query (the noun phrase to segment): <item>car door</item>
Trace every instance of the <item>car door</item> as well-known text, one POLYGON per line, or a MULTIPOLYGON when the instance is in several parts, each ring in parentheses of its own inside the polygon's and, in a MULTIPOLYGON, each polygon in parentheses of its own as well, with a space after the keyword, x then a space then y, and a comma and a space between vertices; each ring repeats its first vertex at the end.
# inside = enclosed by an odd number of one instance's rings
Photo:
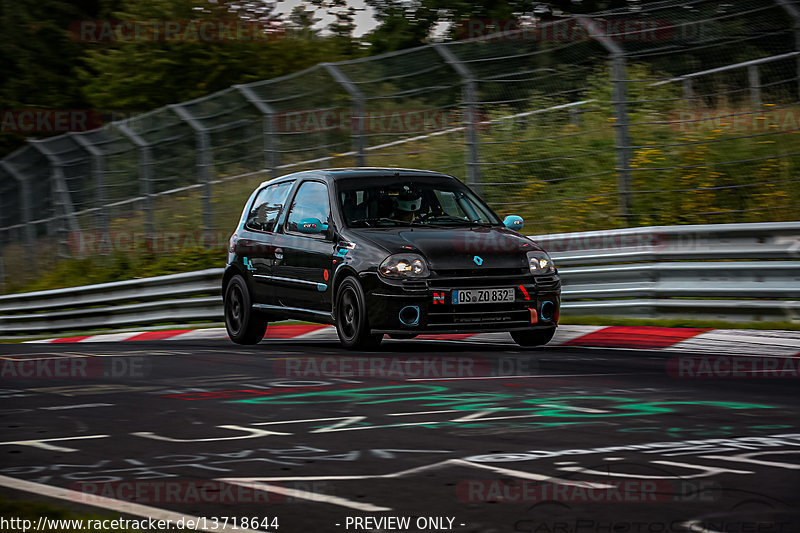
POLYGON ((275 252, 283 257, 275 261, 273 272, 278 300, 282 306, 326 312, 331 310, 331 277, 335 246, 331 236, 333 232, 330 226, 330 205, 328 187, 324 182, 308 180, 300 184, 292 201, 285 219, 282 246, 275 252), (311 228, 310 220, 316 220, 319 225, 315 228, 311 228))
POLYGON ((273 269, 276 258, 275 252, 280 246, 283 236, 276 232, 278 219, 295 181, 285 181, 267 186, 258 193, 246 218, 244 230, 240 235, 237 245, 243 259, 244 265, 252 276, 254 292, 254 303, 277 305, 275 298, 275 288, 272 281, 273 269))

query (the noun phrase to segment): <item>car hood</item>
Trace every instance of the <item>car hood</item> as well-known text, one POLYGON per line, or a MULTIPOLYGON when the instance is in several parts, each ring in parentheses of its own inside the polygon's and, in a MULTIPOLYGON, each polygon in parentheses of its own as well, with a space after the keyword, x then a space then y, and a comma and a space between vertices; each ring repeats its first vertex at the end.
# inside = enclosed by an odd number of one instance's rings
POLYGON ((383 248, 390 254, 406 252, 418 253, 425 256, 433 270, 450 269, 501 268, 522 268, 526 266, 525 251, 542 250, 537 244, 513 231, 505 228, 497 227, 456 228, 424 227, 413 227, 348 230, 356 240, 363 239, 383 248))

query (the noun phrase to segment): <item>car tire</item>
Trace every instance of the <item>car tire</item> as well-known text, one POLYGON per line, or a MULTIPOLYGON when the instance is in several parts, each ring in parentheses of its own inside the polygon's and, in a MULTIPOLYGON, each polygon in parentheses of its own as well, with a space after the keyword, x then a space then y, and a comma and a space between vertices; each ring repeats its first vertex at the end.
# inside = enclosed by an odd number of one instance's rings
POLYGON ((516 331, 511 332, 511 335, 514 341, 519 345, 525 347, 529 347, 542 346, 548 343, 554 336, 556 328, 550 328, 548 329, 540 329, 516 331))
POLYGON ((268 322, 265 316, 252 309, 250 293, 245 280, 239 275, 234 275, 226 287, 224 298, 224 310, 226 329, 230 339, 237 344, 248 345, 258 344, 263 339, 268 322))
POLYGON ((381 342, 383 335, 371 334, 368 321, 365 294, 359 282, 354 277, 349 276, 340 283, 336 293, 335 319, 337 334, 341 343, 345 348, 354 350, 376 348, 381 342))

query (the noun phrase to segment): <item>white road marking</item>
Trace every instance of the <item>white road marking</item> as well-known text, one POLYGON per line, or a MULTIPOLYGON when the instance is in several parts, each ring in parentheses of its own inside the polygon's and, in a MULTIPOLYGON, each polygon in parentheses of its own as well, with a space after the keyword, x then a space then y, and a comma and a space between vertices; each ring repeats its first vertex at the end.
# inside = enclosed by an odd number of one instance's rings
POLYGON ((71 448, 49 444, 49 442, 92 439, 107 438, 111 435, 91 435, 89 436, 84 436, 68 437, 45 439, 36 439, 13 441, 0 442, 0 445, 14 445, 29 446, 51 451, 74 452, 79 450, 71 448))
POLYGON ((688 530, 694 533, 721 533, 720 531, 708 529, 702 526, 703 522, 695 520, 679 524, 688 530))
POLYGON ((468 377, 442 378, 415 378, 404 380, 407 381, 445 381, 468 380, 510 379, 523 379, 552 378, 579 377, 615 376, 628 375, 637 375, 658 374, 660 373, 650 372, 648 373, 606 373, 584 374, 565 374, 553 375, 549 374, 531 375, 507 376, 490 376, 468 377))
POLYGON ((274 485, 252 481, 229 479, 217 479, 219 481, 252 489, 276 493, 295 498, 298 498, 320 503, 325 503, 353 509, 364 512, 368 512, 389 511, 391 508, 353 501, 341 497, 294 489, 278 485, 274 485))
POLYGON ((719 355, 733 355, 745 357, 782 356, 793 356, 800 353, 800 332, 762 330, 712 330, 681 341, 664 349, 668 351, 675 351, 701 353, 711 353, 719 355))
MULTIPOLYGON (((509 469, 486 464, 475 463, 459 459, 449 459, 444 461, 387 474, 355 475, 321 476, 252 477, 248 478, 219 478, 217 481, 258 489, 263 485, 263 490, 278 492, 283 490, 296 492, 290 496, 362 510, 369 511, 379 510, 384 511, 393 509, 367 503, 355 502, 343 498, 287 489, 281 486, 271 485, 270 482, 329 481, 338 481, 376 479, 395 479, 427 471, 453 466, 488 470, 498 474, 524 479, 595 489, 603 489, 614 488, 614 486, 602 483, 579 481, 558 478, 546 475, 509 469), (365 508, 360 506, 369 506, 365 508)), ((288 491, 280 493, 290 495, 288 491)))
MULTIPOLYGON (((90 499, 86 500, 87 495, 81 492, 27 481, 0 475, 0 486, 76 503, 76 502, 117 512, 145 518, 152 518, 156 520, 166 520, 176 523, 180 520, 193 520, 198 523, 202 523, 199 517, 182 514, 158 508, 96 495, 91 495, 90 499)), ((221 531, 236 531, 236 533, 262 533, 258 530, 250 530, 217 524, 221 527, 213 528, 197 528, 197 530, 212 533, 217 533, 221 531)))
POLYGON ((143 333, 144 332, 125 332, 123 333, 118 333, 106 334, 94 335, 80 341, 80 343, 114 342, 123 341, 136 335, 143 333))
POLYGON ((115 404, 105 403, 91 403, 87 404, 67 405, 62 406, 42 407, 37 408, 43 410, 63 410, 84 408, 101 407, 109 406, 113 406, 115 404))

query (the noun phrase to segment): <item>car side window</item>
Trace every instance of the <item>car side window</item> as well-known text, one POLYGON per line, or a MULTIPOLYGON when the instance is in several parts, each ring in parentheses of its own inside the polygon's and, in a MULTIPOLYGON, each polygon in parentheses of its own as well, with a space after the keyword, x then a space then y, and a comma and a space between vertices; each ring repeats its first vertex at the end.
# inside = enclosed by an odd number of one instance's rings
POLYGON ((435 193, 441 207, 443 215, 462 217, 466 217, 467 215, 462 207, 460 206, 456 197, 457 192, 451 191, 441 191, 437 190, 435 193))
MULTIPOLYGON (((299 233, 298 226, 302 220, 310 218, 315 218, 325 225, 329 225, 330 211, 330 206, 327 186, 320 182, 309 181, 302 183, 295 196, 288 214, 285 227, 287 232, 299 233)), ((320 238, 325 235, 319 235, 320 238)))
POLYGON ((249 229, 271 232, 275 230, 275 225, 293 184, 293 181, 288 181, 268 186, 259 192, 247 217, 246 226, 249 229))

